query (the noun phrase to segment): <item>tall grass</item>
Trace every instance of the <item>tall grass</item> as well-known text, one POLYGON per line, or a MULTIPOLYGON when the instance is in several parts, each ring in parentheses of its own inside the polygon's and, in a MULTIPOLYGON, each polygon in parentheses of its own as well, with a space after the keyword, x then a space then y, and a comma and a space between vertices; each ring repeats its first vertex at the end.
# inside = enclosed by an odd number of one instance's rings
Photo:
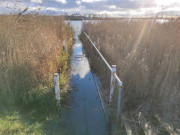
POLYGON ((21 95, 18 95, 23 98, 25 95, 23 94, 27 94, 26 91, 32 90, 35 86, 41 84, 45 84, 49 86, 52 85, 53 73, 57 71, 59 67, 61 56, 62 51, 63 53, 63 41, 67 38, 71 38, 71 35, 69 35, 67 27, 64 22, 63 17, 57 17, 35 16, 31 15, 23 16, 10 16, 1 16, 0 19, 0 62, 1 66, 0 73, 0 90, 7 89, 7 90, 21 95))
POLYGON ((53 74, 57 72, 61 73, 60 83, 62 91, 68 89, 70 52, 71 54, 71 46, 73 42, 73 29, 65 23, 64 17, 60 16, 59 17, 51 16, 27 15, 1 15, 0 18, 0 121, 2 126, 0 126, 0 134, 18 134, 22 133, 26 134, 31 133, 42 134, 53 133, 53 130, 48 129, 48 121, 59 123, 60 119, 54 98, 53 79, 53 74), (68 46, 68 50, 66 53, 63 48, 63 43, 66 39, 68 46), (14 120, 9 120, 12 116, 14 120), (33 126, 35 122, 38 126, 33 126), (45 129, 46 133, 41 129, 45 129), (9 125, 14 125, 17 127, 11 126, 9 125))
MULTIPOLYGON (((99 49, 111 65, 116 63, 118 76, 122 79, 124 85, 123 90, 123 96, 122 105, 123 111, 129 111, 136 115, 140 111, 154 114, 159 113, 166 120, 178 121, 179 123, 180 117, 180 75, 180 40, 179 36, 180 32, 180 24, 178 20, 171 20, 167 23, 160 23, 156 20, 146 19, 135 19, 130 21, 126 19, 120 20, 111 20, 107 21, 91 22, 85 23, 85 31, 96 44, 99 49)), ((94 65, 97 67, 99 65, 94 65)))

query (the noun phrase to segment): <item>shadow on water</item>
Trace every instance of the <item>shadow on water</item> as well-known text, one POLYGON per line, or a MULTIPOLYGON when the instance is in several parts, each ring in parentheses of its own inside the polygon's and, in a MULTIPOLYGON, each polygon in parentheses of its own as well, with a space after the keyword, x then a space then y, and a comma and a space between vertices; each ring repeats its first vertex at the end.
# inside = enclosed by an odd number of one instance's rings
POLYGON ((62 123, 63 134, 66 135, 107 135, 111 134, 111 129, 106 120, 98 94, 96 85, 93 78, 93 75, 90 68, 89 62, 84 51, 83 50, 82 44, 78 38, 78 34, 80 34, 81 30, 81 21, 70 21, 71 25, 74 27, 75 31, 75 38, 76 42, 73 46, 73 52, 71 62, 71 77, 72 75, 70 86, 71 84, 71 88, 69 100, 67 104, 68 107, 62 109, 61 113, 62 123))

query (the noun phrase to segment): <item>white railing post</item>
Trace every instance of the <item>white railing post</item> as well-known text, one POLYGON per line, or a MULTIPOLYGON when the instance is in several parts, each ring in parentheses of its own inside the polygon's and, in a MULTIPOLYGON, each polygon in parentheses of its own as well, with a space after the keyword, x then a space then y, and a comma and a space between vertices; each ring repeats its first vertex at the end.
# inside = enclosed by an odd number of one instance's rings
POLYGON ((111 77, 110 84, 110 90, 109 103, 112 102, 112 98, 114 91, 115 83, 115 79, 114 74, 116 71, 116 65, 112 65, 111 77))
POLYGON ((84 19, 82 19, 81 23, 82 27, 82 31, 84 32, 84 19))
POLYGON ((117 113, 117 119, 119 120, 120 113, 121 109, 121 99, 122 87, 120 85, 119 87, 118 100, 117 113))
MULTIPOLYGON (((84 33, 95 49, 104 62, 111 72, 110 88, 109 103, 112 102, 112 97, 114 92, 115 84, 116 80, 119 86, 118 100, 117 113, 117 119, 119 119, 121 110, 121 102, 122 92, 122 88, 123 84, 119 78, 116 73, 116 65, 112 65, 112 69, 111 67, 104 57, 103 56, 99 50, 96 45, 96 43, 93 43, 93 42, 85 32, 84 33)), ((99 38, 98 41, 99 43, 99 38)))
POLYGON ((82 22, 82 29, 81 29, 84 33, 84 24, 82 22))
POLYGON ((60 74, 56 73, 55 72, 54 77, 55 91, 55 95, 57 102, 60 102, 60 93, 59 80, 59 75, 60 74))
POLYGON ((67 52, 68 50, 68 48, 67 37, 63 42, 64 51, 67 52))

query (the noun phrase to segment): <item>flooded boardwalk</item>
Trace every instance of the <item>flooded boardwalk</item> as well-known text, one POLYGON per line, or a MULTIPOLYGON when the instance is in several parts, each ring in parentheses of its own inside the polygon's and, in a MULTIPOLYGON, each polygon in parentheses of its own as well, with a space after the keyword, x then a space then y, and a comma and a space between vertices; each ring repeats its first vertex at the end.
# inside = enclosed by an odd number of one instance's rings
POLYGON ((72 74, 71 83, 71 88, 69 100, 67 106, 68 106, 66 110, 66 108, 62 109, 61 113, 62 121, 62 125, 63 129, 62 134, 67 135, 109 135, 110 133, 106 119, 104 114, 98 94, 96 86, 93 78, 88 60, 83 49, 81 41, 78 38, 78 34, 80 33, 81 29, 81 22, 79 21, 71 21, 71 26, 72 24, 75 30, 75 38, 76 42, 73 46, 73 51, 71 63, 71 76, 72 74))

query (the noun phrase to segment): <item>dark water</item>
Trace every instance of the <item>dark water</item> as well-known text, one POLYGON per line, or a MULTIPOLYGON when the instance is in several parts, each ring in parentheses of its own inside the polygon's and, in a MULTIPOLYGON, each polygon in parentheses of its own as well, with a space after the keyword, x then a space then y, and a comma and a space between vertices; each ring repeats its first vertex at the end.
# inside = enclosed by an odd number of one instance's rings
POLYGON ((67 135, 109 135, 110 133, 109 129, 101 104, 93 77, 91 72, 90 67, 88 60, 85 56, 85 54, 83 50, 82 44, 78 38, 78 34, 80 33, 81 27, 81 21, 70 21, 71 25, 74 27, 75 31, 75 38, 76 42, 73 46, 73 51, 71 65, 71 73, 72 77, 71 82, 72 92, 71 90, 70 95, 68 103, 68 109, 63 109, 61 113, 62 121, 62 125, 63 129, 62 134, 67 135))

